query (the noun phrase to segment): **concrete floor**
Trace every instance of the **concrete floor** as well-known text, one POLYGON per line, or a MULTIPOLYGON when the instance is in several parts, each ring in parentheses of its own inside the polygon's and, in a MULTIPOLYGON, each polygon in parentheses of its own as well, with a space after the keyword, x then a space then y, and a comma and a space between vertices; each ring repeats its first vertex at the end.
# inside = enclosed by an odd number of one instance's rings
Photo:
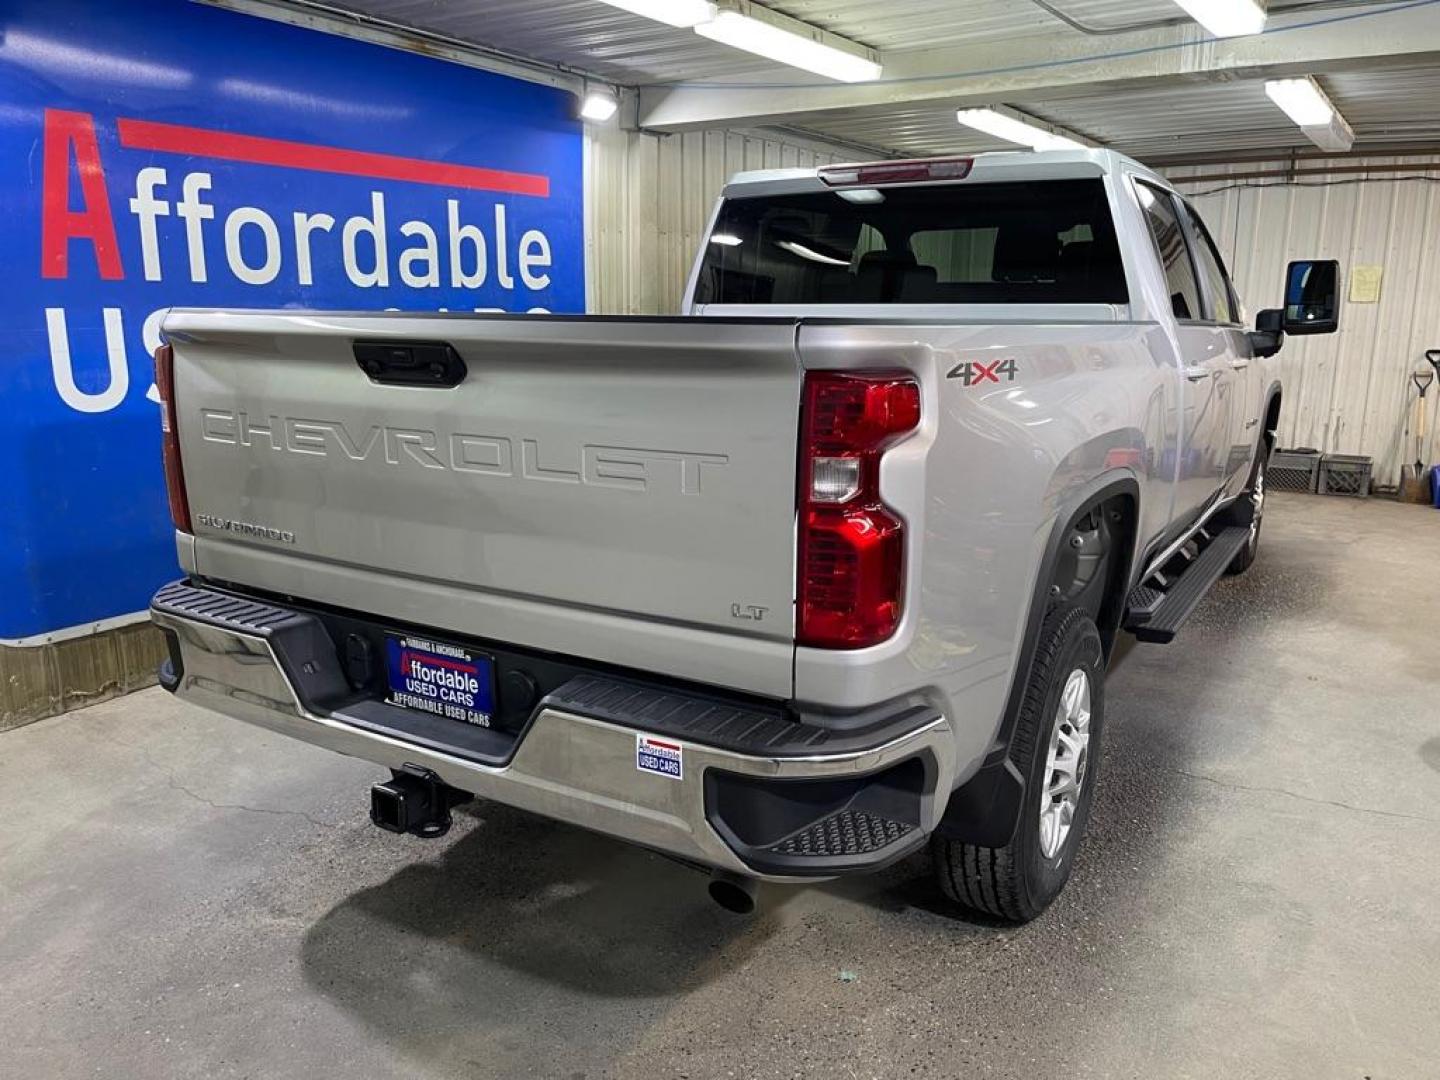
POLYGON ((1101 785, 1089 839, 1068 892, 1040 921, 1020 930, 949 919, 919 857, 878 876, 813 889, 767 889, 762 916, 741 920, 709 905, 699 876, 648 854, 488 804, 472 810, 442 842, 394 838, 367 825, 365 794, 378 771, 187 707, 153 689, 0 736, 0 1025, 4 1073, 38 1077, 734 1077, 1431 1077, 1439 1075, 1440 826, 1440 513, 1387 503, 1281 495, 1273 500, 1260 559, 1247 578, 1224 582, 1173 646, 1133 646, 1112 670, 1101 785))

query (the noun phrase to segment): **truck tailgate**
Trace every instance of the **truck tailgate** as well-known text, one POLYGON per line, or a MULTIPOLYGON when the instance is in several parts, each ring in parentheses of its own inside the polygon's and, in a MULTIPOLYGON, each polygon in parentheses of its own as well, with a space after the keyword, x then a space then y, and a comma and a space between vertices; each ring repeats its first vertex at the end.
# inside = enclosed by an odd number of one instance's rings
POLYGON ((454 631, 779 694, 789 693, 792 657, 796 444, 800 382, 793 321, 675 319, 294 314, 176 310, 164 322, 174 349, 179 436, 200 574, 454 631), (356 361, 355 343, 449 344, 463 360, 467 374, 453 387, 388 385, 372 380, 356 361), (659 663, 653 641, 669 636, 671 661, 659 663))

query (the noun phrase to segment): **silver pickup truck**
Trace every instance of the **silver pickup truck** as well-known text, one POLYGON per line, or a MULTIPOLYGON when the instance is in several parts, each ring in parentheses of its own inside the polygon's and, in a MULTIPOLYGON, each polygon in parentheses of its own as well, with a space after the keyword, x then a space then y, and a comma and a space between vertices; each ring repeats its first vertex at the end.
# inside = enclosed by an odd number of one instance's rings
POLYGON ((389 768, 370 796, 376 825, 425 837, 444 833, 454 805, 479 795, 630 841, 706 869, 717 901, 748 911, 757 879, 805 881, 876 869, 930 844, 941 887, 960 905, 1016 921, 1035 917, 1069 876, 1095 790, 1106 665, 1119 632, 1166 642, 1223 571, 1242 572, 1255 556, 1281 390, 1272 361, 1286 334, 1335 330, 1335 263, 1292 263, 1283 308, 1261 312, 1250 331, 1217 249, 1197 213, 1162 177, 1110 151, 1001 154, 742 174, 726 187, 692 272, 683 317, 577 317, 172 310, 157 358, 167 476, 184 579, 159 591, 151 608, 170 645, 160 681, 187 701, 389 768))

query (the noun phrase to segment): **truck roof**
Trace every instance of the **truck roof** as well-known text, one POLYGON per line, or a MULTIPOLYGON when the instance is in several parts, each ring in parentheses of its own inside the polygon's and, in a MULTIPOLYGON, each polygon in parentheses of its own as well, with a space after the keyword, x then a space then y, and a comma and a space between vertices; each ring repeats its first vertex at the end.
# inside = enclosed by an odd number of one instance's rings
MULTIPOLYGON (((917 160, 951 160, 969 157, 973 162, 970 176, 983 173, 987 179, 1057 178, 1107 175, 1123 169, 1145 175, 1164 184, 1164 178, 1146 166, 1125 155, 1109 149, 1094 149, 1035 151, 1024 150, 988 152, 970 155, 958 154, 917 160)), ((819 174, 821 169, 834 166, 819 166, 810 168, 789 168, 745 171, 734 174, 725 187, 725 195, 734 196, 813 190, 824 186, 819 174)), ((845 167, 896 164, 894 159, 860 163, 845 163, 845 167)))

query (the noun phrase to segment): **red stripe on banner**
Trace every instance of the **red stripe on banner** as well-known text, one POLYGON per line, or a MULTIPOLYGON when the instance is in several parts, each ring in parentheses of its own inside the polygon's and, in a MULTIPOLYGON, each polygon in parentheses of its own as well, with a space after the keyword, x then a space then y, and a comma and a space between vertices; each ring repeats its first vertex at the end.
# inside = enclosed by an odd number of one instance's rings
POLYGON ((124 147, 332 173, 542 197, 549 197, 549 177, 542 175, 515 172, 344 149, 122 117, 117 121, 120 143, 124 147))
POLYGON ((401 669, 407 668, 411 659, 417 659, 423 664, 447 668, 475 675, 479 671, 475 665, 444 658, 420 655, 404 650, 401 657, 401 669))

